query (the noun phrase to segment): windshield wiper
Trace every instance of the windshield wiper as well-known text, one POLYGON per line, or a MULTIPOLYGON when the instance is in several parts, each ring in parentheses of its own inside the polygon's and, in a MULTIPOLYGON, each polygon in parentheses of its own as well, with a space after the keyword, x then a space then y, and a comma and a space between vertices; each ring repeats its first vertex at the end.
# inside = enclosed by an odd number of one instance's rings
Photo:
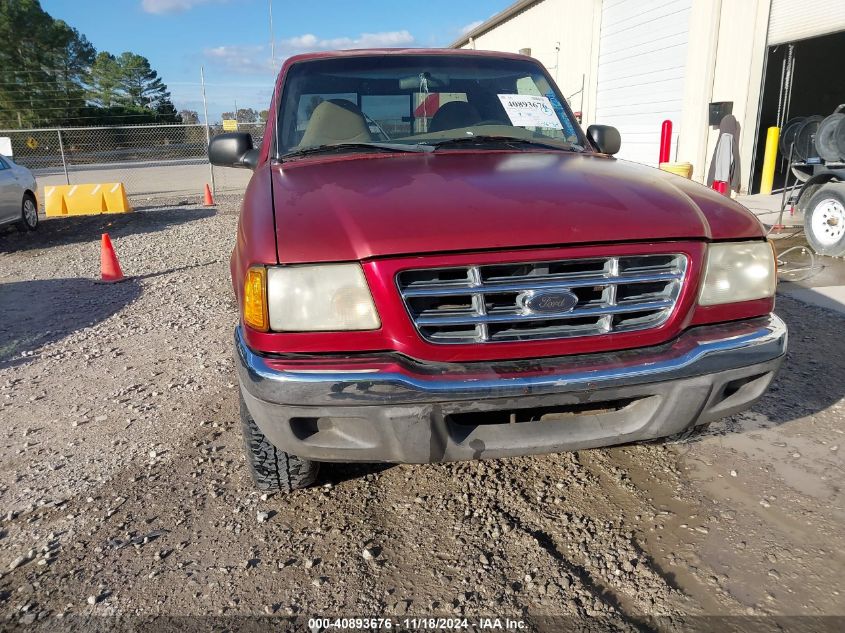
POLYGON ((412 153, 429 152, 433 151, 434 147, 430 145, 422 144, 382 143, 384 142, 347 142, 345 143, 327 144, 295 150, 281 155, 279 159, 284 160, 318 154, 324 154, 337 153, 352 150, 362 150, 392 152, 408 152, 412 153))
POLYGON ((462 145, 479 144, 489 145, 494 144, 509 146, 525 145, 563 151, 575 151, 580 152, 585 149, 580 145, 572 143, 561 144, 532 139, 528 139, 508 136, 488 135, 475 135, 449 139, 432 143, 435 151, 439 149, 462 145))

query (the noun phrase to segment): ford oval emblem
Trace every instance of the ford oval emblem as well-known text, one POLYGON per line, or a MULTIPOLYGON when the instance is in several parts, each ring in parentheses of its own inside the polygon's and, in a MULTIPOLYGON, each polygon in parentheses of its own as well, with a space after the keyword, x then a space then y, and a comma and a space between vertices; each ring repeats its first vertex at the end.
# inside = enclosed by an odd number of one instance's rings
POLYGON ((579 299, 575 294, 567 290, 556 290, 554 291, 540 291, 526 294, 519 298, 521 306, 531 312, 542 313, 565 313, 573 310, 578 303, 579 299))

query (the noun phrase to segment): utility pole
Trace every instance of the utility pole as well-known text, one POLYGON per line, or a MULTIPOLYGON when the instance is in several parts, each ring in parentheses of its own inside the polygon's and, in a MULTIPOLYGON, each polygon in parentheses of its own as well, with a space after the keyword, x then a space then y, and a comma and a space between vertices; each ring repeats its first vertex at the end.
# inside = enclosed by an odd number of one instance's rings
POLYGON ((269 21, 270 35, 271 53, 271 57, 273 70, 275 73, 275 39, 273 25, 272 0, 268 0, 269 4, 269 21))
POLYGON ((63 166, 64 173, 67 185, 70 185, 69 177, 66 158, 64 150, 62 137, 61 130, 57 128, 56 130, 58 139, 60 152, 63 166))
MULTIPOLYGON (((210 132, 205 85, 204 74, 204 67, 201 65, 201 76, 202 94, 204 111, 205 121, 205 127, 207 143, 207 147, 210 146, 210 132)), ((212 195, 216 195, 213 164, 209 161, 209 165, 212 195)))
POLYGON ((584 101, 585 83, 585 75, 586 74, 582 73, 582 79, 580 101, 580 108, 579 110, 581 114, 581 120, 583 121, 584 117, 583 106, 584 101))
POLYGON ((555 47, 556 54, 555 73, 555 83, 559 83, 559 59, 560 47, 560 43, 558 40, 555 47))

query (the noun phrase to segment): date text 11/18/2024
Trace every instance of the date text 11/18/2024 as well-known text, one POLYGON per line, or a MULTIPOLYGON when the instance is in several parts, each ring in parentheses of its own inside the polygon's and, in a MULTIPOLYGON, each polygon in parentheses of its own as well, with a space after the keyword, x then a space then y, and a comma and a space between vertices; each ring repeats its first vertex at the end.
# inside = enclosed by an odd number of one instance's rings
POLYGON ((426 631, 475 630, 521 631, 529 629, 525 620, 494 617, 482 617, 472 621, 467 618, 408 617, 402 618, 391 618, 310 618, 307 623, 310 630, 331 629, 343 631, 362 630, 421 630, 426 631))

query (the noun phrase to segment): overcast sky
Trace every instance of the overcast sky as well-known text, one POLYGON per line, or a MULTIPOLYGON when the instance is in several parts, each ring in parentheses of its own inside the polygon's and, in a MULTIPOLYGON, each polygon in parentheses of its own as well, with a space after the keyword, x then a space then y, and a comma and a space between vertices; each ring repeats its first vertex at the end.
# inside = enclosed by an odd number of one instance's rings
MULTIPOLYGON (((42 7, 53 16, 64 20, 84 34, 98 50, 119 54, 127 49, 147 57, 169 87, 177 109, 188 108, 202 113, 200 66, 205 67, 210 119, 217 120, 221 112, 233 110, 235 99, 239 107, 252 107, 258 110, 268 108, 275 73, 270 51, 269 0, 112 0, 108 1, 42 0, 42 7)), ((427 0, 423 2, 404 2, 393 0, 273 0, 273 21, 276 44, 276 68, 286 56, 305 51, 383 46, 445 47, 464 31, 508 6, 511 0, 427 0)))

